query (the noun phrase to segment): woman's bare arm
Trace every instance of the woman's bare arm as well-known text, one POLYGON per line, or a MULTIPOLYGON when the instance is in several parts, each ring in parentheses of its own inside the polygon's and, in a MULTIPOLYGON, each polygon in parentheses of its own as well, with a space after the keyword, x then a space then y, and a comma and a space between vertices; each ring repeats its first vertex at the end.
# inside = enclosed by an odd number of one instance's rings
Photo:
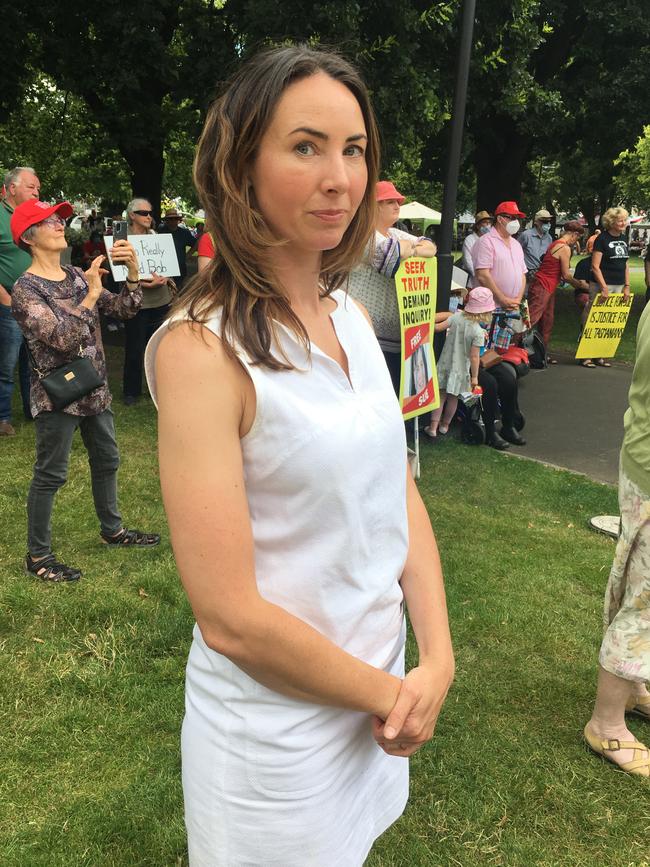
POLYGON ((410 472, 407 469, 407 500, 409 535, 409 552, 401 580, 401 584, 419 653, 418 666, 407 673, 403 682, 398 701, 383 725, 377 720, 374 729, 375 738, 389 754, 409 756, 432 737, 437 719, 454 675, 454 659, 448 620, 442 571, 437 545, 427 511, 410 472))

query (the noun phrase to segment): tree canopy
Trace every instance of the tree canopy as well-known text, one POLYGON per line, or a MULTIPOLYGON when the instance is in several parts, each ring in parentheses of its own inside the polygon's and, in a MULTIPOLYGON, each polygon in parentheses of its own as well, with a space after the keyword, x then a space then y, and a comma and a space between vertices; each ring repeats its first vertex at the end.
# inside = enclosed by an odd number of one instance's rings
MULTIPOLYGON (((41 174, 46 195, 89 195, 119 201, 141 194, 158 206, 162 193, 192 201, 191 164, 206 107, 232 70, 261 45, 293 40, 335 46, 359 66, 371 90, 382 134, 384 170, 406 192, 439 205, 457 49, 460 1, 328 0, 142 0, 136 5, 107 0, 102 5, 39 4, 28 14, 10 8, 4 21, 15 35, 4 51, 5 82, 0 99, 0 163, 5 169, 20 163, 33 164, 41 174)), ((644 77, 650 61, 650 21, 636 0, 623 0, 613 9, 562 0, 481 0, 477 7, 458 207, 494 207, 499 200, 513 198, 530 208, 560 204, 592 216, 619 196, 636 205, 648 200, 635 190, 630 166, 640 164, 637 143, 650 112, 650 90, 644 77)))

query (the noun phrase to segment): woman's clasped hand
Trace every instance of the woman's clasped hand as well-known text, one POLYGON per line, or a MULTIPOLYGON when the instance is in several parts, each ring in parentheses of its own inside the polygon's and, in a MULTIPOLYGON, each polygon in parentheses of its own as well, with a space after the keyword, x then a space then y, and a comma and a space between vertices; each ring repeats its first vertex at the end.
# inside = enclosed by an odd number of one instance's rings
POLYGON ((442 665, 433 661, 411 669, 402 681, 397 701, 385 722, 378 717, 373 717, 373 736, 381 748, 390 755, 409 757, 432 738, 438 717, 453 679, 453 664, 442 665))

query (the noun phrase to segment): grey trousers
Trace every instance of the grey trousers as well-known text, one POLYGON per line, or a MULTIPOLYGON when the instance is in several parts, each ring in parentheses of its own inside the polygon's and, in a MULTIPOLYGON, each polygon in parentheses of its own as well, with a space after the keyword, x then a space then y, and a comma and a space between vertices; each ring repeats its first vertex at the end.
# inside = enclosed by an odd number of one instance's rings
POLYGON ((36 458, 33 477, 27 500, 28 534, 28 551, 33 558, 39 558, 51 553, 51 518, 55 496, 59 488, 67 481, 69 460, 74 433, 78 427, 89 458, 93 498, 101 529, 106 534, 115 535, 123 526, 117 503, 117 471, 119 464, 119 454, 115 437, 113 414, 109 408, 98 415, 88 416, 77 416, 63 412, 44 412, 37 415, 34 421, 36 433, 36 458))

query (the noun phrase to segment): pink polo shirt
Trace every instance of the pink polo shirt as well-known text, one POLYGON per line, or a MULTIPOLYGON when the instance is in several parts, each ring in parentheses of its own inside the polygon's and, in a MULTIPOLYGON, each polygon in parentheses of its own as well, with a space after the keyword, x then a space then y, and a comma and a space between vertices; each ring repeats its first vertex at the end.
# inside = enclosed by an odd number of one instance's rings
POLYGON ((491 276, 497 286, 506 297, 513 298, 517 297, 521 291, 523 284, 522 278, 526 273, 523 249, 513 237, 507 242, 502 239, 495 227, 491 227, 489 232, 479 238, 472 248, 472 258, 475 270, 483 268, 491 271, 491 276))

